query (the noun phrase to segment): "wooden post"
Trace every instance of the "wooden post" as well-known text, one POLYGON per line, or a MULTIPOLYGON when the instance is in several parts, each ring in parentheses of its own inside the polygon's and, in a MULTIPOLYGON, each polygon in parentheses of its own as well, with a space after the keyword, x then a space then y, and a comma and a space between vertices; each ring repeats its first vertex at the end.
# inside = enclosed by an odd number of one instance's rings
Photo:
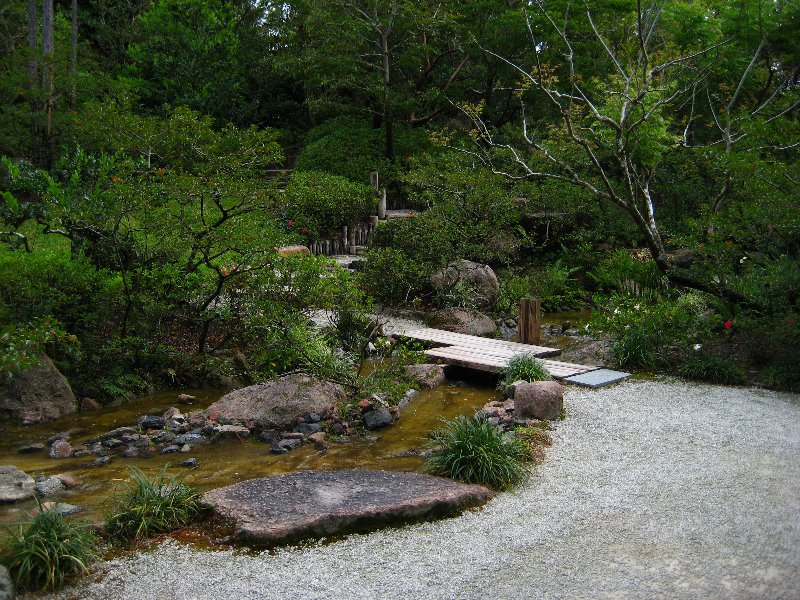
POLYGON ((379 188, 379 179, 378 172, 372 172, 371 171, 370 176, 371 185, 374 189, 377 192, 379 188))
POLYGON ((387 201, 386 190, 384 187, 381 191, 381 193, 378 205, 378 216, 380 220, 386 220, 387 201))
POLYGON ((539 345, 540 339, 541 302, 537 299, 533 299, 525 298, 520 300, 519 307, 519 315, 517 327, 517 341, 524 344, 539 345))

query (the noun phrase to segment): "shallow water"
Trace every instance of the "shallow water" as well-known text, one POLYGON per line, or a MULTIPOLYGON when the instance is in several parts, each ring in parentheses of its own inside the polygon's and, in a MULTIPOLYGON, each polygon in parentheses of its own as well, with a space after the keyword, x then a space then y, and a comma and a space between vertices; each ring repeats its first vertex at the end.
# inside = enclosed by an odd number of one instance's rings
MULTIPOLYGON (((0 427, 0 464, 12 464, 33 476, 71 473, 82 483, 59 500, 85 508, 81 516, 99 522, 109 512, 129 477, 129 466, 136 466, 152 477, 168 463, 177 463, 191 456, 199 460, 198 468, 190 470, 175 466, 168 467, 170 473, 186 475, 185 481, 203 490, 219 487, 257 477, 303 469, 379 468, 389 470, 417 470, 423 461, 420 457, 407 452, 421 448, 428 433, 439 425, 440 419, 449 419, 461 414, 471 414, 485 403, 498 397, 494 388, 489 381, 475 384, 449 383, 432 390, 420 391, 401 412, 401 417, 394 426, 373 432, 378 441, 359 439, 343 444, 331 441, 329 449, 320 453, 309 444, 283 455, 271 454, 266 443, 246 440, 231 440, 196 446, 187 454, 158 455, 148 458, 113 457, 109 464, 101 467, 91 467, 94 456, 77 459, 51 459, 45 450, 35 454, 20 454, 17 449, 32 442, 44 441, 56 432, 71 431, 70 442, 75 445, 117 427, 135 425, 138 417, 147 414, 159 415, 172 405, 186 412, 203 409, 219 398, 224 391, 199 390, 190 392, 197 397, 196 403, 188 407, 176 404, 176 392, 156 394, 117 407, 81 413, 46 424, 28 427, 9 425, 0 427)), ((35 505, 33 500, 0 506, 0 525, 11 524, 26 518, 35 505)))

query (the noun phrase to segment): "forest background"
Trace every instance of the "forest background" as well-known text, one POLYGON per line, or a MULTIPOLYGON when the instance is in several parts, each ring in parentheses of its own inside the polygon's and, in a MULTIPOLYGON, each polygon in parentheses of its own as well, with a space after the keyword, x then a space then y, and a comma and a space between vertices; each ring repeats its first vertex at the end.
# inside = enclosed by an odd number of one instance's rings
POLYGON ((109 400, 163 386, 214 384, 225 378, 260 380, 300 368, 330 374, 344 367, 338 348, 357 351, 375 305, 430 310, 443 307, 476 308, 469 285, 434 293, 429 276, 437 269, 459 258, 489 263, 500 274, 500 296, 492 309, 495 319, 513 318, 520 298, 537 295, 547 310, 595 310, 589 330, 612 336, 616 362, 627 368, 678 371, 687 376, 731 383, 754 382, 791 389, 799 384, 800 290, 800 121, 800 4, 789 0, 551 1, 412 1, 8 0, 0 8, 0 371, 7 380, 47 350, 80 395, 109 400), (360 273, 332 269, 324 257, 280 257, 274 248, 319 239, 376 212, 369 172, 378 171, 392 201, 418 210, 417 217, 379 225, 360 273), (311 309, 334 310, 334 328, 319 334, 307 321, 311 309))

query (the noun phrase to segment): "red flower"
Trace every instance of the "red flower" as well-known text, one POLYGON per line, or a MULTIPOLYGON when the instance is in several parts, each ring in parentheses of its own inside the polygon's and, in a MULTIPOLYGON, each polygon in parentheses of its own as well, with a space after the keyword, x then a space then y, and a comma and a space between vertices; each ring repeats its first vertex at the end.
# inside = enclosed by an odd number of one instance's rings
POLYGON ((786 320, 786 324, 789 326, 792 326, 794 324, 794 320, 790 318, 786 320))
POLYGON ((730 320, 726 320, 724 324, 724 327, 727 329, 731 329, 733 326, 732 322, 730 320))
POLYGON ((304 227, 300 230, 302 234, 306 234, 308 233, 308 229, 305 227, 304 227))
POLYGON ((287 224, 288 224, 288 227, 292 227, 296 224, 295 223, 293 220, 289 220, 287 224))

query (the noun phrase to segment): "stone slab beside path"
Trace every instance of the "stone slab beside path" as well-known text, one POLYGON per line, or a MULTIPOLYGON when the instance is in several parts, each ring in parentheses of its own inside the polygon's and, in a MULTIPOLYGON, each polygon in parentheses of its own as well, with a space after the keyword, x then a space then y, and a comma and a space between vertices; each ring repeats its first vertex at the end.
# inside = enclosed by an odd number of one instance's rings
POLYGON ((342 470, 338 471, 304 471, 250 480, 207 492, 202 500, 211 505, 215 515, 235 528, 230 540, 259 545, 272 545, 313 536, 320 537, 373 528, 379 525, 394 524, 408 520, 452 515, 466 508, 484 503, 495 494, 483 486, 461 484, 446 479, 413 473, 376 470, 342 470))

